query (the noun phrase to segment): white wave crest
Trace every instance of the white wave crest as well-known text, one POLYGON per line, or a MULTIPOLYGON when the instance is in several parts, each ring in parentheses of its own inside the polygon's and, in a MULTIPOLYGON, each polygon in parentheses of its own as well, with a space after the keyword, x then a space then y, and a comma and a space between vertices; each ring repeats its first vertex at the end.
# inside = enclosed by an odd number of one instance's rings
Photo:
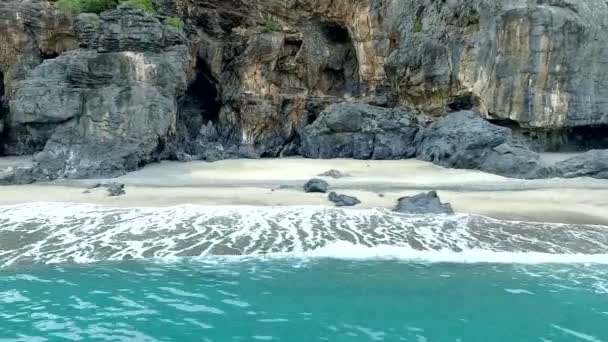
POLYGON ((592 264, 608 264, 608 254, 556 254, 532 252, 503 252, 475 249, 457 252, 449 250, 429 251, 414 250, 406 247, 379 245, 371 247, 357 245, 347 242, 336 242, 320 248, 301 254, 302 257, 347 259, 362 260, 378 259, 385 260, 398 260, 440 263, 489 263, 542 264, 553 263, 564 264, 569 263, 592 264))
POLYGON ((363 210, 317 207, 267 207, 186 205, 167 208, 112 208, 92 205, 55 203, 32 203, 27 205, 0 207, 0 267, 25 264, 82 263, 109 260, 142 259, 166 259, 189 257, 230 256, 285 256, 359 258, 385 258, 442 262, 543 263, 608 263, 608 227, 503 221, 472 215, 405 215, 377 209, 363 210))

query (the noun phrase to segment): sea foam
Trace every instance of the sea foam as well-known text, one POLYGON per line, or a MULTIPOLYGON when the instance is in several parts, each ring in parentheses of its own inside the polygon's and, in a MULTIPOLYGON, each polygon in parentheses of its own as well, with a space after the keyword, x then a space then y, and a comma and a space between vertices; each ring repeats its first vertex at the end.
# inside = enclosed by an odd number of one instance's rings
POLYGON ((237 259, 245 257, 288 257, 368 259, 372 258, 414 260, 433 262, 548 263, 608 263, 608 227, 603 226, 503 221, 475 215, 406 215, 378 209, 349 209, 318 207, 272 207, 184 205, 166 208, 115 208, 91 205, 60 203, 33 203, 24 205, 0 207, 0 267, 35 264, 72 263, 84 263, 109 260, 150 259, 169 261, 192 257, 221 257, 237 259))

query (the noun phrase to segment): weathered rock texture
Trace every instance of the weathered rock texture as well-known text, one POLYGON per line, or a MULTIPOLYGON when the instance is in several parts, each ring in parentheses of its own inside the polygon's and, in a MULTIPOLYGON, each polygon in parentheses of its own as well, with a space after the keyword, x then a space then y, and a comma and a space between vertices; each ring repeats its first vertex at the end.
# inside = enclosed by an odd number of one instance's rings
POLYGON ((236 0, 155 0, 158 16, 127 9, 70 17, 57 11, 53 0, 4 0, 0 4, 0 154, 19 155, 37 152, 38 172, 49 177, 115 176, 154 160, 166 158, 179 160, 271 157, 301 154, 309 157, 402 158, 417 156, 449 166, 478 168, 490 172, 526 178, 547 176, 549 172, 525 146, 537 150, 608 148, 608 67, 608 8, 604 0, 236 0), (452 147, 463 139, 439 137, 441 127, 433 126, 414 141, 413 136, 426 123, 462 110, 474 110, 477 115, 513 131, 479 123, 474 125, 489 149, 468 146, 452 147), (440 156, 429 149, 437 144, 456 151, 468 151, 483 158, 440 156), (186 24, 183 31, 163 23, 164 15, 180 16, 186 24))
POLYGON ((175 127, 177 108, 177 97, 186 91, 191 57, 182 34, 137 10, 113 10, 98 15, 82 14, 74 22, 74 31, 80 42, 80 48, 63 53, 57 58, 46 60, 31 71, 27 78, 14 84, 10 104, 10 123, 12 127, 22 127, 31 134, 20 134, 28 140, 13 144, 23 151, 45 149, 34 157, 45 174, 79 178, 102 176, 117 176, 155 158, 164 141, 175 127))
POLYGON ((397 212, 409 214, 453 214, 454 212, 450 204, 448 203, 442 203, 436 191, 431 191, 426 193, 421 193, 414 196, 403 197, 399 199, 397 205, 393 210, 397 212))
POLYGON ((588 152, 557 163, 556 167, 558 175, 564 178, 589 177, 603 179, 608 179, 608 150, 593 150, 588 152))
POLYGON ((550 167, 543 162, 538 154, 518 145, 513 144, 510 129, 494 125, 480 118, 475 112, 463 111, 450 114, 434 123, 419 134, 417 143, 418 147, 418 159, 429 161, 442 166, 466 169, 478 169, 486 172, 518 178, 546 178, 552 174, 550 167))
POLYGON ((414 140, 419 128, 418 122, 414 115, 400 110, 377 107, 367 105, 347 103, 340 103, 328 107, 313 124, 309 125, 302 130, 300 154, 310 158, 345 158, 368 159, 395 159, 410 158, 416 155, 414 140))

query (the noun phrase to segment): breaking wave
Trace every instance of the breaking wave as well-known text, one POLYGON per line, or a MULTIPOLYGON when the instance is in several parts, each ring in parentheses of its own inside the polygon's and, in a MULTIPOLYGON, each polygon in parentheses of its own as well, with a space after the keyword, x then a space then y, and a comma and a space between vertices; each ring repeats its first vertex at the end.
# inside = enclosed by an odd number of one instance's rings
POLYGON ((266 207, 185 205, 167 208, 113 208, 93 205, 58 203, 33 203, 24 205, 0 207, 0 267, 11 267, 24 265, 66 263, 85 263, 108 260, 147 259, 167 260, 196 257, 232 259, 255 257, 286 257, 371 259, 401 259, 434 262, 545 263, 589 263, 608 264, 608 227, 604 226, 504 221, 473 215, 406 215, 378 209, 365 210, 318 207, 266 207))

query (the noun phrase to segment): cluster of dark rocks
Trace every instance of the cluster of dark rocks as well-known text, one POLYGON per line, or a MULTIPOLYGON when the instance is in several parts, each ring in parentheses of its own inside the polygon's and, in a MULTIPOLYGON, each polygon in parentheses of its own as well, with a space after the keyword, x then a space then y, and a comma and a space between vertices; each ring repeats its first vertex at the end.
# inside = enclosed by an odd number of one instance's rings
MULTIPOLYGON (((349 207, 354 206, 361 203, 361 201, 355 197, 337 193, 332 191, 328 196, 328 200, 334 203, 338 207, 349 207)), ((304 184, 303 188, 306 193, 327 193, 329 185, 326 181, 317 178, 313 178, 304 184)), ((339 174, 344 175, 339 171, 335 170, 331 170, 321 175, 331 177, 339 174)))
MULTIPOLYGON (((407 196, 398 199, 398 203, 394 209, 395 212, 410 214, 454 214, 454 211, 449 203, 442 203, 436 191, 432 191, 425 193, 421 193, 414 196, 407 196)), ((361 201, 355 197, 337 193, 333 191, 328 194, 328 200, 332 202, 338 207, 351 207, 361 203, 361 201)), ((314 178, 304 184, 303 188, 306 193, 328 193, 329 185, 325 180, 314 178)))

